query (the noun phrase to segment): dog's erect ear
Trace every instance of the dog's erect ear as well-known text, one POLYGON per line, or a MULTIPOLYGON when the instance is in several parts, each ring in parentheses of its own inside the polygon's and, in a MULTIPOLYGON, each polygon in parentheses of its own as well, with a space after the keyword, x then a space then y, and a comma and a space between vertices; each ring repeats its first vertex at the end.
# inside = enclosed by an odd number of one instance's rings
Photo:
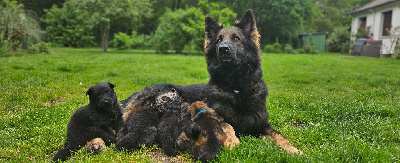
POLYGON ((236 26, 244 31, 249 34, 253 32, 254 30, 258 30, 256 28, 256 22, 254 14, 252 10, 250 9, 248 10, 247 10, 245 14, 244 14, 240 20, 236 21, 236 26))
POLYGON ((116 87, 116 85, 112 83, 108 82, 107 83, 109 84, 110 88, 114 89, 112 88, 116 87))
POLYGON ((206 17, 205 20, 205 33, 206 39, 210 39, 214 36, 213 35, 220 31, 223 27, 223 25, 218 23, 217 21, 210 17, 206 17))

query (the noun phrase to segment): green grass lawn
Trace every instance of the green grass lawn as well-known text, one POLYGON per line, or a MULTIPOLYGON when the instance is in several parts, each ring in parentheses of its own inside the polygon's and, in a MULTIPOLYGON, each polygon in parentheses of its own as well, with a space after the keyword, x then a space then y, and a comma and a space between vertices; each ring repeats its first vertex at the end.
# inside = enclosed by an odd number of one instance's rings
MULTIPOLYGON (((233 151, 225 150, 215 159, 219 162, 400 162, 400 60, 392 58, 375 58, 343 56, 336 54, 300 55, 278 54, 263 54, 262 68, 269 93, 266 104, 270 115, 270 122, 279 131, 285 135, 290 142, 304 152, 303 156, 288 154, 272 144, 254 137, 242 136, 240 146, 233 151)), ((117 85, 115 90, 120 101, 131 94, 147 86, 160 83, 169 83, 185 85, 203 82, 207 82, 208 78, 204 56, 194 55, 154 54, 150 51, 122 51, 112 50, 108 53, 101 53, 99 49, 81 49, 57 48, 49 55, 29 55, 0 57, 0 161, 25 162, 29 161, 42 162, 49 162, 55 152, 62 147, 66 137, 66 128, 69 118, 76 109, 88 103, 85 93, 90 86, 101 81, 108 81, 117 85)), ((69 161, 96 162, 132 161, 149 162, 151 158, 146 156, 147 148, 131 152, 118 151, 112 146, 99 154, 88 154, 83 150, 78 151, 69 161)))

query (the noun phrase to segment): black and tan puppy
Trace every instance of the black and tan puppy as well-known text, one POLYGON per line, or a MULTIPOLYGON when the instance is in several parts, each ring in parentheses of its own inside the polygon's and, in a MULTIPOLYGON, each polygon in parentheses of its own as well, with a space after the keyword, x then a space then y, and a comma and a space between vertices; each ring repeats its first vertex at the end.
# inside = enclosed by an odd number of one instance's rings
POLYGON ((118 102, 116 94, 113 89, 115 85, 108 82, 101 82, 90 87, 86 93, 89 97, 90 103, 76 110, 70 119, 67 129, 67 139, 64 148, 57 152, 52 161, 64 160, 72 154, 72 152, 77 150, 81 147, 86 146, 87 151, 96 151, 104 149, 104 145, 109 145, 116 142, 115 132, 119 130, 119 128, 122 124, 122 117, 121 108, 118 102))
POLYGON ((203 162, 207 162, 213 159, 220 153, 221 147, 232 148, 239 144, 239 140, 236 136, 232 126, 222 120, 225 120, 217 114, 213 109, 208 107, 204 102, 199 101, 191 104, 189 108, 190 118, 190 122, 185 125, 181 133, 176 140, 178 149, 182 151, 186 151, 190 153, 197 159, 203 162))

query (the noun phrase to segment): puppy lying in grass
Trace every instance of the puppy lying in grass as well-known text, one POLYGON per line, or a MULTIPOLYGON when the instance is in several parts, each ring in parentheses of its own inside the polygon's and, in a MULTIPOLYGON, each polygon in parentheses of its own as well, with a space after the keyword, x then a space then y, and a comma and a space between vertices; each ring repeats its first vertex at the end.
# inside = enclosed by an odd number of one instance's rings
POLYGON ((219 117, 214 110, 208 108, 206 104, 202 102, 194 102, 191 106, 183 100, 177 86, 169 84, 159 84, 144 88, 140 91, 133 94, 125 100, 121 101, 121 104, 124 109, 123 114, 124 126, 117 135, 118 140, 116 144, 117 149, 135 150, 144 145, 147 146, 154 144, 160 145, 166 155, 172 156, 178 154, 179 151, 186 151, 192 154, 197 159, 204 161, 211 160, 220 152, 221 146, 232 147, 240 143, 235 134, 233 128, 228 124, 223 122, 223 118, 219 117))
POLYGON ((197 159, 203 162, 209 161, 215 158, 215 156, 219 154, 222 146, 223 147, 232 149, 239 144, 239 140, 236 136, 233 127, 227 123, 223 122, 223 118, 218 115, 213 109, 208 107, 204 102, 199 101, 191 104, 188 110, 190 113, 190 125, 186 125, 185 127, 176 140, 178 148, 183 151, 187 151, 193 155, 197 159))
POLYGON ((67 157, 71 156, 72 152, 77 150, 81 147, 85 145, 88 152, 99 151, 104 149, 104 147, 116 142, 116 137, 115 132, 119 130, 119 128, 122 124, 122 117, 121 108, 118 102, 116 94, 113 89, 115 85, 108 82, 101 82, 90 87, 86 93, 89 97, 90 103, 76 110, 70 119, 67 129, 67 139, 63 149, 59 150, 54 156, 53 161, 62 160, 60 161, 66 160, 67 157))

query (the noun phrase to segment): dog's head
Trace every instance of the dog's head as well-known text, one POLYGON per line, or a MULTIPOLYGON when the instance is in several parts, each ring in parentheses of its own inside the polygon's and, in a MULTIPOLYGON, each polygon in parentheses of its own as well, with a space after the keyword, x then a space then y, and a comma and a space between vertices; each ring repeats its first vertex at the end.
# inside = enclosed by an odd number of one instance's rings
POLYGON ((212 62, 216 61, 220 64, 236 65, 239 64, 255 64, 259 63, 261 58, 259 46, 259 42, 260 36, 257 30, 255 17, 252 10, 248 10, 242 17, 240 20, 236 21, 235 27, 229 28, 223 28, 223 25, 219 23, 211 17, 205 17, 205 40, 204 49, 208 65, 212 62))
POLYGON ((177 142, 178 147, 184 150, 187 150, 198 159, 202 161, 206 161, 212 159, 220 152, 221 146, 226 147, 234 148, 233 147, 240 143, 239 142, 232 127, 228 123, 223 122, 224 119, 217 114, 214 110, 210 108, 203 102, 198 101, 191 104, 189 108, 190 118, 191 116, 191 122, 187 129, 184 130, 179 136, 177 142))
POLYGON ((107 82, 101 82, 92 86, 87 90, 86 95, 89 95, 90 105, 100 109, 107 109, 111 108, 117 104, 117 98, 116 94, 113 89, 115 86, 114 84, 107 82))

